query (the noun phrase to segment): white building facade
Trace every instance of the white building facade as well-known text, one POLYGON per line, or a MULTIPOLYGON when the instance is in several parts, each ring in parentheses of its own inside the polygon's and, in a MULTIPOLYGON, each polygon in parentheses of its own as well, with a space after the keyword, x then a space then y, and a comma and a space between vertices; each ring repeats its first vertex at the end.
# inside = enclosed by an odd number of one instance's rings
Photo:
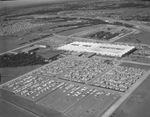
POLYGON ((112 56, 121 57, 125 54, 129 52, 135 48, 134 46, 124 45, 115 44, 105 43, 98 43, 82 42, 74 42, 60 47, 58 47, 58 50, 76 51, 77 52, 89 52, 103 55, 112 56))

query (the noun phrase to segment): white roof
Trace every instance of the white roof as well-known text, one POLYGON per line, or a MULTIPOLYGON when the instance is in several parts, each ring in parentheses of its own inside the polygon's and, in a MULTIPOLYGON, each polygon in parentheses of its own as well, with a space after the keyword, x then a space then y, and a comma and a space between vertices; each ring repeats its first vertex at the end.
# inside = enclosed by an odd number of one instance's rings
POLYGON ((135 48, 133 47, 135 46, 123 45, 116 44, 102 43, 98 43, 82 42, 74 42, 60 47, 57 49, 62 50, 74 51, 81 52, 90 52, 99 54, 103 55, 118 56, 120 57, 129 51, 135 48))

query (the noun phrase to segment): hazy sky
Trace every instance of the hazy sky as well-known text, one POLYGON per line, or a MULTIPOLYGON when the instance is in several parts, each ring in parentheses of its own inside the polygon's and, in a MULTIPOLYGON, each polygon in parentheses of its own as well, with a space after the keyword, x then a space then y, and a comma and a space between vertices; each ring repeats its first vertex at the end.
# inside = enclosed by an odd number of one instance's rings
POLYGON ((13 6, 24 5, 37 3, 50 2, 65 1, 63 0, 12 0, 8 1, 0 1, 0 8, 4 7, 8 6, 6 7, 13 6))

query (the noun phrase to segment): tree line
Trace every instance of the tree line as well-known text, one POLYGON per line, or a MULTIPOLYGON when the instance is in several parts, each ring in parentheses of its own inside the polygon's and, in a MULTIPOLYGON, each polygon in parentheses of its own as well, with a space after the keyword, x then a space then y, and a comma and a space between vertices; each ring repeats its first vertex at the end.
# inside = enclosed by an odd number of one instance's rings
POLYGON ((36 54, 36 52, 32 52, 34 53, 26 53, 10 54, 5 54, 0 56, 0 68, 11 67, 18 67, 32 65, 45 64, 47 63, 44 58, 36 54))

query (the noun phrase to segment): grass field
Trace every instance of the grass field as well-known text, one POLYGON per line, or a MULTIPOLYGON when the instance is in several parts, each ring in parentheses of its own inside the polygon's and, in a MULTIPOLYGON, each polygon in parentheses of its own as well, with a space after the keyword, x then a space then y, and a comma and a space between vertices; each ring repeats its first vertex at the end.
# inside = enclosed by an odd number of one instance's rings
POLYGON ((118 40, 117 41, 117 42, 121 42, 134 43, 145 44, 150 45, 150 41, 149 36, 150 38, 150 33, 145 31, 141 31, 141 32, 137 34, 133 34, 125 37, 118 40))
POLYGON ((102 24, 98 25, 95 25, 87 27, 80 28, 66 31, 59 33, 59 34, 63 36, 67 36, 77 33, 91 29, 99 28, 100 27, 104 25, 102 24))
POLYGON ((22 75, 35 69, 43 65, 35 65, 33 66, 19 67, 12 68, 14 67, 10 68, 0 68, 1 79, 1 83, 4 83, 13 79, 22 75))
POLYGON ((21 35, 16 37, 10 36, 6 36, 0 37, 0 53, 2 53, 16 48, 21 46, 23 46, 19 44, 23 43, 28 44, 30 40, 31 40, 38 37, 38 34, 33 33, 35 34, 23 35, 25 36, 21 35), (22 40, 19 39, 22 38, 22 40))
POLYGON ((14 106, 6 101, 5 101, 0 98, 0 117, 37 117, 39 116, 35 116, 32 114, 28 113, 28 112, 21 109, 19 108, 21 107, 14 106))
POLYGON ((18 39, 15 39, 15 37, 6 36, 4 37, 0 37, 0 53, 13 49, 17 47, 18 41, 17 43, 18 39), (10 45, 11 45, 11 46, 10 47, 10 45))
POLYGON ((149 93, 150 87, 150 76, 148 76, 146 80, 129 96, 121 105, 110 117, 150 117, 150 110, 149 112, 150 104, 150 91, 149 93))

